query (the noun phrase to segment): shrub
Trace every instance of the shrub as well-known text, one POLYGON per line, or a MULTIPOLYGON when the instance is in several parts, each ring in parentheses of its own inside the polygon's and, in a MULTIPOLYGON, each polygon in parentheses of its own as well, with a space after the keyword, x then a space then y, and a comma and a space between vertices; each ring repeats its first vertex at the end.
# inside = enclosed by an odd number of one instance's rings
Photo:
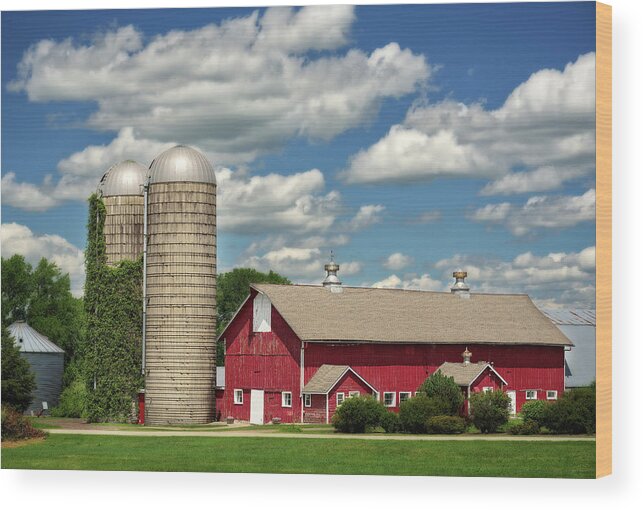
POLYGON ((548 405, 548 403, 542 400, 535 400, 533 401, 529 401, 524 404, 521 409, 521 414, 525 422, 526 421, 531 420, 535 422, 540 426, 544 424, 546 408, 548 405))
POLYGON ((364 433, 367 428, 380 425, 382 417, 387 410, 382 403, 369 396, 359 396, 350 398, 344 401, 337 409, 332 418, 332 423, 335 429, 340 432, 351 433, 364 433))
POLYGON ((441 409, 441 415, 455 415, 459 414, 463 406, 464 398, 461 388, 457 385, 452 377, 445 376, 438 370, 425 380, 419 388, 418 391, 435 401, 441 409))
POLYGON ((31 424, 30 420, 22 415, 20 412, 8 406, 3 406, 1 412, 1 440, 15 440, 32 438, 45 437, 46 433, 44 431, 34 428, 31 424))
POLYGON ((35 377, 27 360, 21 356, 19 347, 14 343, 14 339, 10 335, 5 327, 2 327, 1 336, 1 385, 2 403, 15 409, 20 412, 24 412, 29 406, 33 400, 32 393, 35 388, 35 377))
POLYGON ((464 419, 457 416, 443 415, 441 416, 435 416, 428 419, 427 424, 427 429, 429 433, 438 434, 460 434, 465 432, 466 428, 466 423, 464 419))
POLYGON ((87 418, 87 406, 89 398, 89 391, 84 381, 78 379, 73 382, 62 392, 58 406, 51 409, 51 415, 57 417, 82 418, 87 418))
POLYGON ((587 388, 580 388, 565 394, 562 398, 548 406, 547 406, 544 418, 544 424, 552 433, 559 434, 581 434, 586 433, 590 434, 595 432, 596 415, 595 384, 587 388))
POLYGON ((472 421, 477 428, 483 433, 492 433, 497 431, 499 427, 507 422, 509 418, 510 397, 500 390, 495 391, 474 393, 470 398, 470 412, 472 421))
POLYGON ((400 418, 398 414, 394 412, 386 412, 381 416, 380 424, 386 433, 395 433, 401 431, 401 427, 400 418))
POLYGON ((509 432, 513 435, 529 435, 538 434, 540 430, 540 425, 535 420, 531 419, 525 419, 524 421, 512 424, 509 428, 509 432))
POLYGON ((421 394, 407 400, 400 405, 400 409, 399 416, 401 428, 404 432, 415 433, 427 433, 426 427, 428 419, 433 416, 444 414, 444 408, 443 403, 430 398, 421 394))

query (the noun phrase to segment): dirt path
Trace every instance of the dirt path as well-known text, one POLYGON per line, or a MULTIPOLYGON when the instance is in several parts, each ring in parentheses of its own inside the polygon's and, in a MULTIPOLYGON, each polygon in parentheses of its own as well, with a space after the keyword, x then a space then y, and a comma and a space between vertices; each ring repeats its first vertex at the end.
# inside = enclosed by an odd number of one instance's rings
POLYGON ((595 442, 595 437, 559 436, 519 436, 497 435, 451 435, 429 436, 405 435, 357 435, 328 433, 324 434, 304 433, 276 433, 272 431, 244 430, 240 429, 223 432, 201 431, 158 431, 154 430, 144 431, 106 430, 86 429, 51 429, 47 431, 52 434, 95 435, 172 437, 252 437, 326 439, 342 439, 381 440, 388 441, 392 440, 415 441, 471 441, 475 440, 492 441, 586 441, 595 442))

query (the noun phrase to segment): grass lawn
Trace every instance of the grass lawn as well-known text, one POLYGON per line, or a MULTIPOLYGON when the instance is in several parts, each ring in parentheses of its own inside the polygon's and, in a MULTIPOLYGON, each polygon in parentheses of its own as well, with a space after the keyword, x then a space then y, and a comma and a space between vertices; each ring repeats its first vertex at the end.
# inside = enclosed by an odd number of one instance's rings
POLYGON ((560 477, 571 478, 593 478, 595 473, 595 442, 583 442, 427 441, 384 441, 264 437, 258 438, 206 437, 147 437, 50 435, 45 441, 2 450, 2 468, 29 469, 106 470, 285 473, 462 476, 560 477))

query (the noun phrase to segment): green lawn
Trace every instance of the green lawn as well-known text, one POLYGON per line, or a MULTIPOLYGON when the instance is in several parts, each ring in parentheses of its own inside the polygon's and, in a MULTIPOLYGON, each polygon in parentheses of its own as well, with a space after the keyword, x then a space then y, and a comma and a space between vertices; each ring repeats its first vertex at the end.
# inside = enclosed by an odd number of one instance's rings
POLYGON ((427 441, 381 441, 353 439, 319 439, 267 437, 257 438, 209 437, 147 437, 51 435, 44 441, 15 448, 2 448, 2 468, 29 469, 49 469, 222 472, 338 474, 545 477, 592 478, 595 472, 595 442, 589 442, 427 441))

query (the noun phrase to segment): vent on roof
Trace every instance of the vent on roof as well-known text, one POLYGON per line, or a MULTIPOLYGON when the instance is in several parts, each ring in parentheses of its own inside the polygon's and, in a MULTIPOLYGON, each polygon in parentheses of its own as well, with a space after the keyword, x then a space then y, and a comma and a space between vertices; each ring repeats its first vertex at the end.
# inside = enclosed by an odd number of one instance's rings
POLYGON ((334 255, 331 250, 330 262, 324 266, 324 268, 327 274, 322 284, 325 287, 329 288, 331 292, 338 293, 342 292, 341 282, 337 275, 340 267, 334 260, 334 255))
POLYGON ((469 286, 465 283, 465 279, 467 276, 467 271, 453 271, 453 276, 456 280, 451 289, 451 293, 457 295, 462 298, 470 298, 469 286))

